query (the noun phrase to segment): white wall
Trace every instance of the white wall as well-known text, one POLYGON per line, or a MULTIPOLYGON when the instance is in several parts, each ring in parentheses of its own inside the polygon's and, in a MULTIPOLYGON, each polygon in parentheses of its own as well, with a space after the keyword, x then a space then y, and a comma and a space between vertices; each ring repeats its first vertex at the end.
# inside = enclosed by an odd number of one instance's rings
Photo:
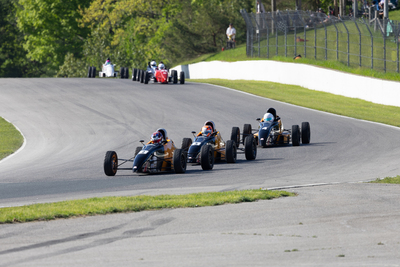
POLYGON ((261 60, 259 61, 221 62, 222 61, 202 62, 188 65, 178 66, 172 69, 185 71, 186 78, 195 79, 199 79, 216 78, 234 80, 248 80, 267 81, 285 84, 298 85, 306 88, 354 98, 358 98, 380 104, 398 106, 400 107, 400 83, 355 75, 304 64, 299 64, 280 62, 268 60, 261 60))

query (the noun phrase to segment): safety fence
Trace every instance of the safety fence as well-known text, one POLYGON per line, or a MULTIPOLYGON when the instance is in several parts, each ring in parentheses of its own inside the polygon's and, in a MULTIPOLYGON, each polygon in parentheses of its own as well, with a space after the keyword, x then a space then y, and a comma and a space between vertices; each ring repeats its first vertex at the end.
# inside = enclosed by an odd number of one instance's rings
POLYGON ((358 66, 388 72, 399 72, 400 22, 376 17, 372 19, 362 18, 357 18, 345 16, 340 18, 332 16, 328 16, 323 13, 304 11, 281 11, 255 14, 240 10, 246 23, 247 33, 247 43, 246 52, 248 57, 262 57, 269 58, 275 56, 293 57, 298 56, 322 60, 334 60, 342 62, 350 66, 358 66))

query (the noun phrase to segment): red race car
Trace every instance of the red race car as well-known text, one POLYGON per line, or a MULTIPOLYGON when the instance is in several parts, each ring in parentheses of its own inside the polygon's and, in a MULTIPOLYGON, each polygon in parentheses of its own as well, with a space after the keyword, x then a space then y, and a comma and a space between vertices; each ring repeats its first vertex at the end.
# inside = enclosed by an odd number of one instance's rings
MULTIPOLYGON (((147 84, 152 78, 155 83, 157 82, 165 84, 172 82, 173 84, 177 84, 178 82, 178 72, 175 70, 171 70, 171 75, 169 75, 169 71, 167 70, 162 62, 161 61, 157 68, 155 68, 155 69, 154 75, 149 71, 144 74, 144 83, 147 84)), ((179 77, 179 83, 184 85, 185 81, 185 73, 181 70, 179 77)))

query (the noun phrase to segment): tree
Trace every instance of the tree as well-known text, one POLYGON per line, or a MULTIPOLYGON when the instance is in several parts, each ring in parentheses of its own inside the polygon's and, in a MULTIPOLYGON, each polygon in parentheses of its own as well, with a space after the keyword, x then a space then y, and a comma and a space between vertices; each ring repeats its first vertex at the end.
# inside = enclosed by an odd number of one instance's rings
POLYGON ((78 58, 82 56, 82 47, 87 36, 90 32, 88 28, 83 27, 79 27, 77 20, 81 18, 78 8, 89 6, 92 0, 72 0, 68 1, 56 0, 18 0, 17 19, 19 30, 24 34, 25 41, 23 46, 27 53, 28 58, 46 64, 48 69, 55 72, 64 61, 65 55, 69 52, 78 58))

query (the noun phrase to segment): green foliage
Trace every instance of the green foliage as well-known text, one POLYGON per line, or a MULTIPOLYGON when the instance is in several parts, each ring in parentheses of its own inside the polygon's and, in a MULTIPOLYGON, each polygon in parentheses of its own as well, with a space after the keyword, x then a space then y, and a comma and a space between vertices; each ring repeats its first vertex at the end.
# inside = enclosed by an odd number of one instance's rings
POLYGON ((68 52, 80 57, 84 41, 89 32, 88 28, 79 27, 77 21, 80 17, 78 10, 79 7, 85 7, 89 5, 92 0, 73 0, 69 1, 55 0, 18 0, 18 8, 16 13, 18 26, 20 30, 24 35, 25 42, 23 46, 28 53, 27 56, 31 59, 46 64, 48 69, 55 74, 56 70, 64 61, 64 57, 68 52))
POLYGON ((228 203, 236 203, 270 199, 289 196, 296 196, 293 192, 260 190, 250 190, 219 192, 199 193, 183 195, 166 195, 148 196, 144 195, 132 197, 107 197, 68 201, 53 203, 38 204, 20 207, 0 208, 0 223, 25 222, 37 220, 52 220, 58 218, 66 218, 74 216, 90 215, 123 212, 137 212, 145 210, 154 210, 168 208, 176 208, 199 207, 220 205, 228 203))
POLYGON ((23 48, 24 36, 18 29, 15 15, 16 9, 14 5, 16 1, 14 0, 0 0, 0 77, 26 77, 39 76, 43 74, 42 64, 30 60, 26 58, 26 52, 23 48))

